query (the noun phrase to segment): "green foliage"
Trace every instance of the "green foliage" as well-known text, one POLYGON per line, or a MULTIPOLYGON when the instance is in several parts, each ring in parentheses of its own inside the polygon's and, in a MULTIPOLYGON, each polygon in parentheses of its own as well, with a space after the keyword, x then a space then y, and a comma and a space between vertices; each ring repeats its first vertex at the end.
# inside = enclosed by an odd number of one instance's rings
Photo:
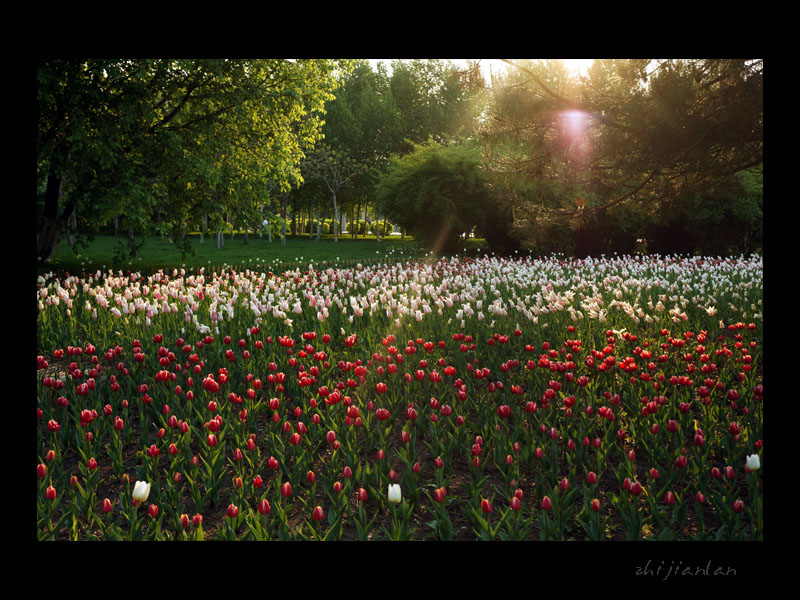
POLYGON ((479 113, 481 97, 478 85, 465 85, 461 74, 449 61, 433 60, 392 61, 392 73, 389 83, 393 99, 401 118, 404 141, 400 152, 404 154, 413 151, 414 145, 424 143, 431 139, 442 144, 471 134, 474 117, 479 113))
POLYGON ((725 255, 740 252, 751 253, 763 245, 763 174, 753 172, 744 172, 729 178, 714 189, 701 193, 685 194, 664 205, 657 217, 647 225, 647 238, 653 241, 648 248, 660 253, 685 251, 716 255, 725 255))
POLYGON ((672 252, 753 250, 761 241, 761 175, 749 172, 763 164, 763 97, 761 60, 603 60, 596 60, 582 81, 570 75, 559 62, 514 61, 507 74, 494 80, 492 106, 480 129, 488 168, 494 176, 495 188, 513 208, 515 233, 525 245, 540 247, 553 226, 572 238, 572 250, 578 253, 627 252, 634 248, 638 240, 649 240, 651 251, 672 252))
POLYGON ((380 224, 380 233, 381 237, 389 235, 393 232, 394 228, 393 224, 385 220, 379 221, 374 221, 370 223, 369 233, 376 235, 378 231, 380 224))
POLYGON ((283 191, 303 179, 298 165, 303 155, 320 139, 325 103, 332 98, 342 70, 349 68, 349 61, 317 60, 75 60, 43 60, 37 67, 37 105, 39 117, 37 147, 40 187, 53 190, 44 194, 39 255, 42 260, 49 258, 60 232, 64 209, 76 206, 79 214, 89 214, 97 228, 119 217, 121 228, 147 234, 154 222, 160 235, 181 236, 186 227, 195 227, 203 216, 215 216, 215 227, 228 220, 243 222, 257 218, 258 206, 267 199, 270 182, 283 191))
POLYGON ((476 226, 481 227, 487 220, 487 215, 494 210, 494 202, 481 168, 480 149, 474 145, 466 144, 446 146, 433 142, 415 147, 413 153, 393 160, 386 174, 378 183, 376 209, 401 227, 409 231, 427 247, 437 252, 451 252, 457 248, 458 238, 476 226))

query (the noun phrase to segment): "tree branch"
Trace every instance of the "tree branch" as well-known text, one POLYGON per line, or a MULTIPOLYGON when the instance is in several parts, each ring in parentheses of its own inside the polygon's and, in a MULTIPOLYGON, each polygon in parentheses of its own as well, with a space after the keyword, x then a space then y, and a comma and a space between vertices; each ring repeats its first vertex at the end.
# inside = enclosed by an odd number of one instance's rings
POLYGON ((148 134, 153 134, 156 128, 168 124, 188 101, 193 90, 198 88, 200 84, 193 84, 188 86, 187 90, 180 102, 172 111, 158 122, 152 125, 147 131, 148 134))

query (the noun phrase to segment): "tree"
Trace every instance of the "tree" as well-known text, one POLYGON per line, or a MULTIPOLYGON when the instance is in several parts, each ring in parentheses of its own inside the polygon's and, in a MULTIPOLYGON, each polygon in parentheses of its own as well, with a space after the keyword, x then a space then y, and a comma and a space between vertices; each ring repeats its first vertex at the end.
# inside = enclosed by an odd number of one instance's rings
MULTIPOLYGON (((362 177, 380 168, 390 154, 401 143, 400 119, 393 102, 385 69, 374 72, 366 61, 357 61, 333 100, 326 105, 326 118, 322 131, 325 141, 317 145, 304 162, 304 170, 309 178, 315 178, 324 185, 330 195, 334 223, 339 222, 339 195, 343 188, 359 179, 359 187, 362 192, 366 183, 374 183, 374 178, 362 177)), ((338 229, 334 224, 334 240, 338 242, 338 229)))
POLYGON ((386 174, 378 183, 376 208, 393 222, 408 230, 434 252, 449 252, 456 249, 459 237, 482 225, 488 214, 494 211, 495 207, 481 167, 481 153, 479 147, 467 143, 447 146, 432 142, 427 144, 416 146, 413 152, 402 157, 393 158, 386 174))
POLYGON ((329 100, 351 61, 317 60, 57 60, 45 60, 37 65, 37 91, 38 123, 37 154, 42 217, 37 250, 39 262, 46 262, 55 249, 67 219, 73 211, 90 212, 94 223, 99 226, 122 215, 130 229, 146 233, 157 209, 161 233, 175 237, 183 231, 188 220, 201 218, 207 210, 219 226, 225 211, 250 216, 253 207, 264 199, 267 182, 274 181, 284 190, 301 177, 298 165, 304 154, 320 137, 325 102, 329 100))
MULTIPOLYGON (((505 187, 523 236, 534 237, 536 228, 559 223, 578 229, 616 208, 633 202, 653 219, 663 205, 680 197, 719 195, 739 173, 761 169, 763 162, 763 105, 762 60, 597 60, 582 81, 574 80, 558 62, 537 63, 507 60, 514 68, 495 82, 493 106, 481 130, 488 168, 501 178, 497 188, 505 187)), ((638 229, 644 229, 647 219, 635 219, 638 229)))
MULTIPOLYGON (((318 179, 324 184, 330 193, 333 211, 334 229, 334 241, 338 242, 338 228, 339 214, 337 204, 337 194, 342 187, 355 177, 366 169, 365 165, 350 158, 345 151, 338 151, 325 144, 320 144, 317 149, 306 158, 306 168, 309 175, 318 179)), ((319 241, 319 229, 317 239, 319 241)))
POLYGON ((439 60, 415 60, 411 61, 393 61, 389 84, 394 102, 401 116, 404 142, 396 151, 401 154, 413 151, 413 144, 421 144, 431 140, 441 143, 463 137, 469 137, 472 133, 480 87, 473 84, 464 85, 464 72, 458 70, 452 63, 439 60))

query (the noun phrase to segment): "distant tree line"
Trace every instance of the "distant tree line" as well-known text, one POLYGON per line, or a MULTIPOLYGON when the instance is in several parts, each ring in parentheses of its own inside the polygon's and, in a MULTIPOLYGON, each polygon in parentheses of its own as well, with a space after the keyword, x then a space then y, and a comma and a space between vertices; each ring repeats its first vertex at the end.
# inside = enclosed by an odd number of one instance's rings
POLYGON ((240 229, 286 240, 287 235, 385 236, 392 226, 373 227, 375 220, 387 220, 438 252, 455 252, 462 237, 471 234, 485 238, 490 249, 503 254, 524 248, 538 254, 557 252, 579 255, 640 251, 724 254, 757 250, 763 243, 763 105, 762 60, 597 60, 583 79, 573 76, 559 61, 509 61, 508 71, 485 82, 474 62, 465 67, 439 60, 394 61, 373 67, 359 60, 44 60, 37 65, 37 254, 46 263, 62 238, 79 246, 87 234, 103 231, 117 234, 122 252, 134 254, 142 236, 161 235, 191 251, 187 233, 197 231, 223 245, 224 235, 240 229))

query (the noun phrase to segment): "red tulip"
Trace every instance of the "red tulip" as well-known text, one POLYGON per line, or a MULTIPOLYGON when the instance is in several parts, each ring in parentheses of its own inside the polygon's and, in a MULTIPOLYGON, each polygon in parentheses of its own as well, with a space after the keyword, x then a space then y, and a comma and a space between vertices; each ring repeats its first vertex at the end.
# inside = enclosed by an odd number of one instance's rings
POLYGON ((541 506, 542 510, 548 511, 551 510, 552 506, 551 500, 550 500, 549 496, 545 496, 541 502, 541 506))
MULTIPOLYGON (((270 508, 269 503, 265 497, 262 501, 258 503, 258 512, 264 515, 268 515, 271 509, 270 508)), ((238 515, 238 508, 237 513, 238 515)))
POLYGON ((481 508, 484 513, 490 513, 494 510, 493 509, 491 502, 487 499, 482 499, 481 504, 481 508))
POLYGON ((324 516, 324 512, 321 506, 316 506, 312 514, 312 519, 315 521, 319 522, 323 520, 324 516))

